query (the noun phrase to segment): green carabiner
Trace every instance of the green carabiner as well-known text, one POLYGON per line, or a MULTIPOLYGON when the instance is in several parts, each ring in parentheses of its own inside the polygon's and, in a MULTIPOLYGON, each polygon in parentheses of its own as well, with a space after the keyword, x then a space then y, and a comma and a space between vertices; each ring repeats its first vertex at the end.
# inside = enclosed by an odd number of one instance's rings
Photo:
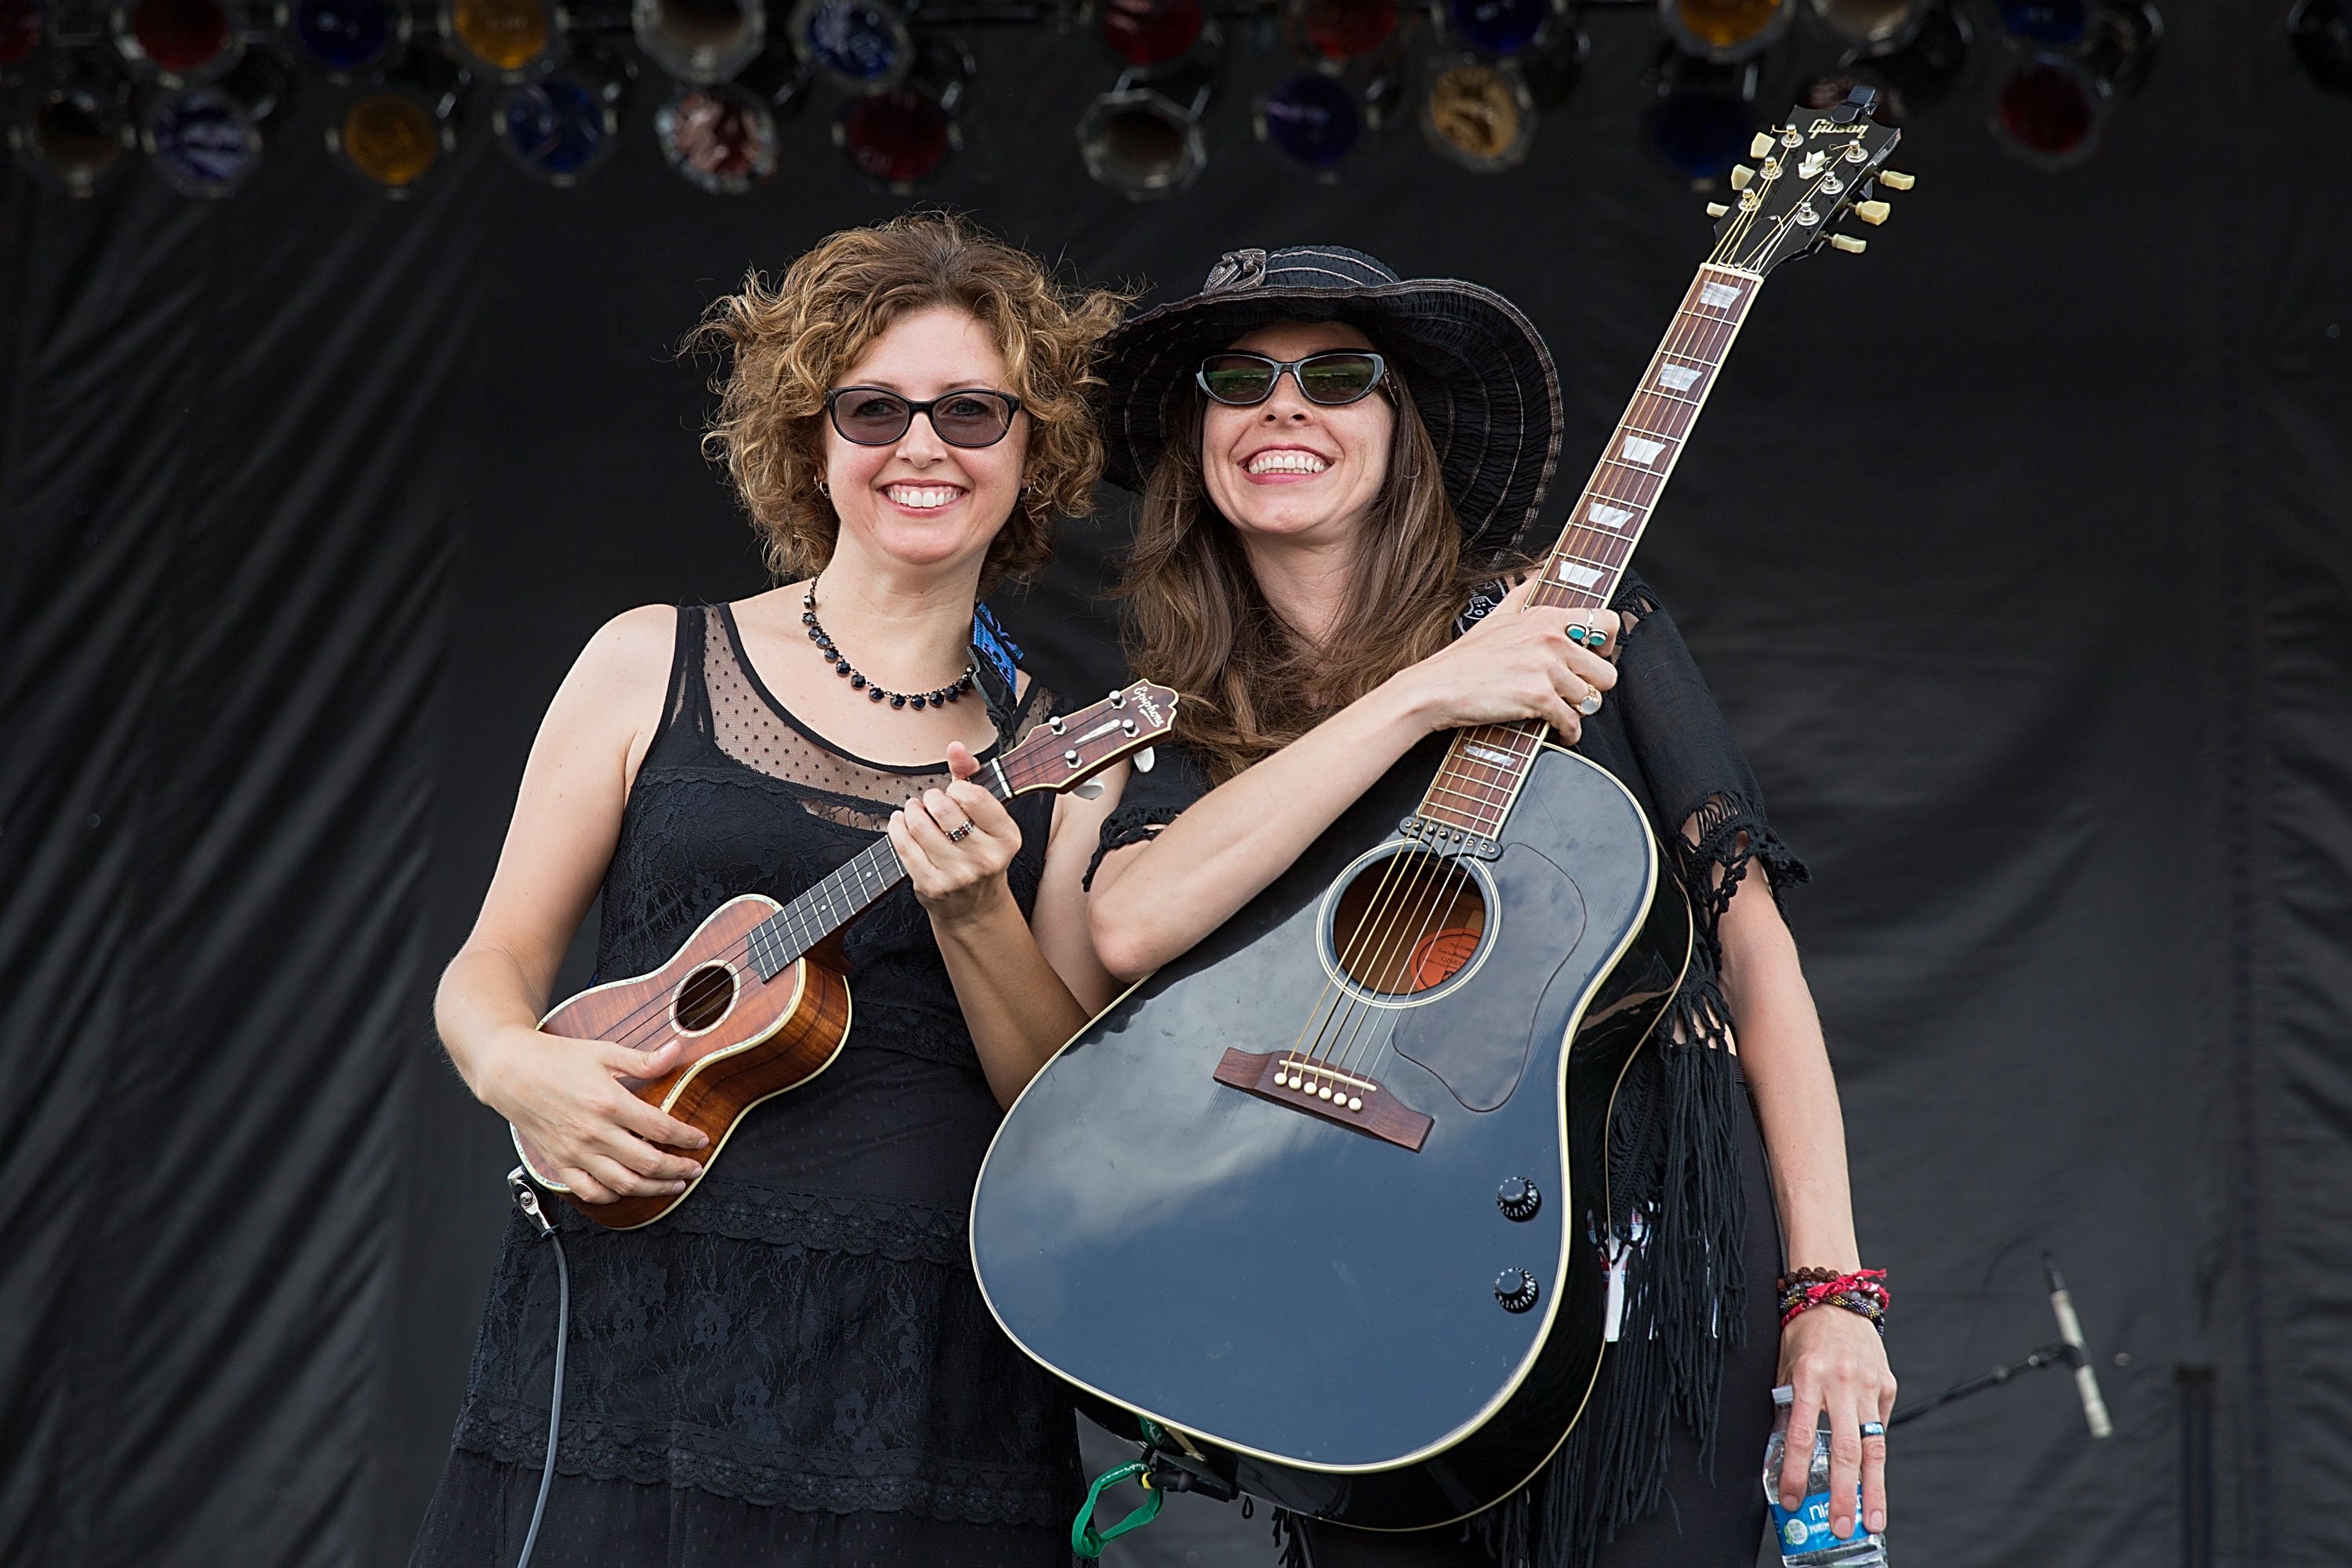
POLYGON ((1090 1561, 1099 1559, 1105 1543, 1153 1521, 1164 1502, 1164 1494, 1150 1486, 1148 1465, 1140 1460, 1118 1466, 1096 1479, 1074 1523, 1071 1538, 1072 1550, 1076 1556, 1090 1561), (1138 1479, 1146 1490, 1146 1500, 1116 1524, 1097 1531, 1093 1518, 1102 1492, 1129 1479, 1138 1479))

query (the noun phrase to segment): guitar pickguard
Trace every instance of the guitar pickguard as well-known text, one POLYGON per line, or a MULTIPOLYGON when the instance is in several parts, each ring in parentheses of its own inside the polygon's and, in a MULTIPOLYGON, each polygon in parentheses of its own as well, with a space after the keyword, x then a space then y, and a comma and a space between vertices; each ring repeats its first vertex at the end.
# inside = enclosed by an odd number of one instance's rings
POLYGON ((1569 875, 1542 853, 1521 843, 1508 846, 1495 871, 1501 910, 1489 915, 1475 961, 1485 966, 1481 984, 1401 1012, 1394 1037, 1396 1053, 1427 1069, 1469 1111, 1492 1111, 1506 1103, 1526 1073, 1541 1003, 1583 932, 1587 918, 1583 900, 1569 875))

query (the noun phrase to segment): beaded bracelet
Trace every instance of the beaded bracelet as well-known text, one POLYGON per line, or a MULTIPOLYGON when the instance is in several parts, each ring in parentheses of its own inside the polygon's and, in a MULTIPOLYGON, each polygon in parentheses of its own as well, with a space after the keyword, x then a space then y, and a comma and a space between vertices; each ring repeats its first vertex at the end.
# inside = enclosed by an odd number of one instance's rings
POLYGON ((1784 1328, 1801 1313, 1822 1305, 1836 1306, 1862 1316, 1884 1335, 1885 1314, 1891 1303, 1891 1295, 1884 1285, 1885 1270, 1864 1269, 1841 1274, 1823 1268, 1803 1268, 1780 1278, 1780 1324, 1784 1328))

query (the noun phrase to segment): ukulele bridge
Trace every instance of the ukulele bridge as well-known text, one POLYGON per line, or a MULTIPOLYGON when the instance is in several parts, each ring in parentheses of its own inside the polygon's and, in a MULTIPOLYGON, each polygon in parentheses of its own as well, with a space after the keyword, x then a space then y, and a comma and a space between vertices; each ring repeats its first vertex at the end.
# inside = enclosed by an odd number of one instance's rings
POLYGON ((1272 1102, 1334 1122, 1415 1152, 1420 1151, 1433 1124, 1432 1119, 1401 1103, 1375 1079, 1334 1069, 1328 1064, 1290 1053, 1253 1054, 1228 1047, 1213 1075, 1216 1081, 1272 1102))

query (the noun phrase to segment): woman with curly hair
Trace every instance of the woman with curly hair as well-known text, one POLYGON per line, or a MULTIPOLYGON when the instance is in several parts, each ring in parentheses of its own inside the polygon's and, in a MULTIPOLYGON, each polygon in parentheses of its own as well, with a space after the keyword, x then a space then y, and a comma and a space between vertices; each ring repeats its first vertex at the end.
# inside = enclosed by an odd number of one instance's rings
MULTIPOLYGON (((831 236, 770 286, 756 276, 713 310, 701 338, 732 352, 709 446, 725 458, 781 586, 728 605, 631 609, 593 636, 549 707, 478 924, 442 979, 436 1020, 467 1086, 547 1156, 550 1175, 589 1202, 694 1190, 667 1218, 636 1231, 606 1231, 551 1201, 570 1257, 574 1299, 556 1484, 534 1550, 539 1565, 1065 1563, 1077 1463, 1068 1400, 996 1331, 971 1278, 963 1224, 971 1182, 1002 1108, 1110 993, 1090 942, 1079 880, 1115 797, 999 800, 969 780, 998 744, 1055 712, 1055 697, 1018 672, 977 597, 997 580, 1047 560, 1055 515, 1085 511, 1103 454, 1087 411, 1096 351, 1122 301, 1061 287, 1031 256, 927 214, 831 236), (856 1019, 841 1058, 813 1082, 751 1110, 718 1156, 699 1133, 632 1097, 618 1080, 658 1076, 674 1058, 537 1031, 565 947, 601 890, 597 973, 611 980, 657 968, 719 903, 747 891, 787 900, 887 833, 910 877, 846 931, 856 1019)), ((413 1559, 418 1565, 512 1564, 539 1491, 554 1351, 556 1279, 520 1215, 505 1237, 450 1458, 413 1559)))

